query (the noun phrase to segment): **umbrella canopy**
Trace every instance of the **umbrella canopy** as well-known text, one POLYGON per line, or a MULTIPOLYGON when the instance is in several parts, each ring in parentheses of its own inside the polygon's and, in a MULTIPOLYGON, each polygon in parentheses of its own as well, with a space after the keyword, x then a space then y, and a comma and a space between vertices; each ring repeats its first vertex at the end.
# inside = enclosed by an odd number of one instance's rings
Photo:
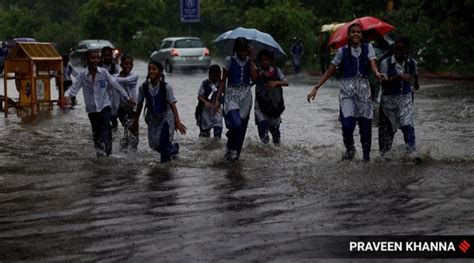
POLYGON ((368 41, 372 40, 377 37, 382 36, 389 32, 394 31, 395 27, 379 19, 374 17, 367 16, 365 17, 357 18, 341 27, 332 35, 328 43, 328 46, 334 45, 335 49, 341 47, 347 44, 348 39, 347 38, 347 34, 349 26, 355 23, 361 25, 362 30, 364 34, 364 40, 368 41))
POLYGON ((225 54, 232 55, 233 51, 234 43, 235 39, 239 37, 243 37, 249 40, 254 49, 257 54, 261 49, 266 49, 272 52, 277 56, 286 56, 286 54, 278 43, 274 39, 270 34, 259 31, 259 30, 240 27, 226 32, 222 34, 214 40, 215 45, 221 52, 225 54))

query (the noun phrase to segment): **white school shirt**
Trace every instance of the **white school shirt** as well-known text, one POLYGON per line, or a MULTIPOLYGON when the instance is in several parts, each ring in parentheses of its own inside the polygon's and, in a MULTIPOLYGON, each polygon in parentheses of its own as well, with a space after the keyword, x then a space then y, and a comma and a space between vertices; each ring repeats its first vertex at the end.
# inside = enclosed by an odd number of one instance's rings
MULTIPOLYGON (((138 91, 137 87, 138 79, 139 78, 137 74, 131 72, 129 73, 128 73, 126 77, 120 77, 119 73, 114 75, 115 80, 124 88, 130 98, 131 97, 135 102, 137 101, 138 91)), ((128 105, 128 102, 122 97, 120 101, 120 106, 124 106, 128 105)))
POLYGON ((92 78, 88 69, 81 71, 73 84, 70 89, 66 90, 65 96, 76 96, 80 89, 83 88, 84 101, 85 103, 87 113, 99 112, 103 110, 106 106, 111 106, 111 99, 110 95, 109 90, 114 89, 123 97, 125 97, 128 101, 129 97, 126 92, 113 78, 107 71, 106 69, 97 66, 97 72, 95 77, 95 81, 93 84, 92 78))

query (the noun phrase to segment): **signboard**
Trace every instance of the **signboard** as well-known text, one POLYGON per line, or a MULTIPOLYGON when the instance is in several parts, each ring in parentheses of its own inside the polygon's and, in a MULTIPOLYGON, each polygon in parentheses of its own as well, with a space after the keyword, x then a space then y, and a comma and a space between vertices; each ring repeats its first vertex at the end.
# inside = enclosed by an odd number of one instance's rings
POLYGON ((200 21, 200 17, 199 0, 181 0, 181 22, 198 22, 200 21))

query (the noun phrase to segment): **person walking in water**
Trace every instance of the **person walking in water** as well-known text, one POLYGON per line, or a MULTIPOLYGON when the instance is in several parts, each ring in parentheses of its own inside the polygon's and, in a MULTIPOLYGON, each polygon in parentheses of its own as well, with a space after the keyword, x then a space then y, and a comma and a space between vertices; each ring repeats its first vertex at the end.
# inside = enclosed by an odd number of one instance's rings
POLYGON ((386 77, 382 82, 382 96, 380 105, 379 124, 379 148, 381 156, 384 156, 391 148, 396 130, 401 129, 404 136, 406 154, 411 154, 416 150, 415 143, 415 135, 413 111, 413 99, 412 95, 413 89, 417 90, 419 87, 417 79, 417 64, 415 60, 408 55, 409 51, 409 42, 408 38, 402 36, 395 41, 394 48, 394 55, 384 60, 380 65, 380 70, 386 77))
MULTIPOLYGON (((79 73, 70 63, 70 58, 69 54, 64 54, 62 55, 63 65, 63 84, 64 92, 68 90, 71 87, 73 83, 71 76, 72 75, 76 79, 79 73)), ((71 100, 71 104, 72 106, 76 105, 76 98, 72 96, 71 100)), ((63 95, 59 94, 60 98, 59 97, 58 104, 59 104, 62 99, 61 96, 63 95)), ((59 77, 57 75, 56 79, 56 83, 59 83, 59 77)), ((59 84, 58 85, 58 90, 59 88, 59 84)))
POLYGON ((221 138, 223 122, 222 112, 221 108, 217 109, 214 108, 215 102, 217 98, 218 92, 218 88, 221 80, 221 76, 222 72, 219 66, 214 64, 209 67, 208 72, 208 79, 204 80, 201 85, 198 92, 198 105, 196 108, 196 116, 197 124, 200 130, 199 138, 200 137, 210 138, 211 128, 213 131, 214 139, 218 140, 221 138))
POLYGON ((251 50, 249 42, 246 38, 240 37, 235 39, 233 51, 233 56, 226 57, 223 68, 223 76, 219 88, 217 99, 215 103, 215 109, 220 109, 220 100, 223 93, 225 93, 224 100, 224 118, 228 131, 226 135, 228 138, 226 148, 225 158, 230 161, 238 160, 241 152, 248 124, 250 112, 252 104, 251 81, 256 79, 257 73, 254 63, 250 57, 251 50))
POLYGON ((255 115, 255 121, 258 128, 258 132, 261 142, 265 144, 269 143, 269 131, 272 136, 272 140, 275 145, 279 145, 281 135, 280 131, 281 115, 285 108, 283 98, 282 86, 288 86, 288 82, 279 68, 273 65, 273 54, 265 49, 259 52, 257 56, 258 66, 258 76, 256 80, 256 96, 254 109, 255 115))
POLYGON ((175 129, 184 135, 187 129, 185 125, 181 122, 176 105, 177 101, 174 95, 172 87, 164 81, 163 68, 162 63, 151 60, 148 65, 148 73, 147 80, 140 86, 138 94, 138 101, 137 108, 133 122, 130 127, 131 132, 138 133, 138 122, 144 102, 146 102, 145 121, 148 126, 148 139, 150 148, 160 153, 161 157, 161 163, 170 162, 179 152, 179 147, 178 143, 173 143, 175 129))
POLYGON ((127 102, 130 106, 134 106, 135 102, 117 82, 113 78, 106 70, 98 66, 100 56, 98 51, 88 50, 86 53, 87 65, 87 69, 80 72, 70 89, 66 91, 65 96, 67 103, 71 104, 71 98, 77 95, 81 88, 83 89, 84 100, 87 113, 92 127, 94 143, 97 157, 108 156, 112 153, 112 136, 110 123, 111 113, 111 100, 110 93, 112 89, 116 90, 127 102))
POLYGON ((292 57, 292 61, 294 70, 294 73, 297 74, 301 71, 301 67, 302 59, 304 52, 303 46, 300 38, 294 37, 292 47, 291 45, 290 53, 292 57))
POLYGON ((315 87, 311 90, 307 96, 308 103, 314 100, 318 90, 335 72, 337 66, 342 68, 343 76, 340 82, 340 93, 339 97, 340 113, 339 119, 342 125, 342 130, 343 140, 346 150, 342 160, 353 160, 356 151, 354 143, 353 133, 357 123, 359 127, 361 139, 363 157, 363 161, 366 162, 370 160, 371 141, 372 136, 371 125, 373 117, 373 108, 368 77, 370 68, 378 80, 382 79, 382 75, 378 71, 375 61, 376 58, 374 50, 371 44, 362 43, 362 30, 359 24, 355 23, 349 26, 347 34, 349 44, 339 49, 329 68, 321 78, 315 87))
MULTIPOLYGON (((113 50, 110 46, 106 46, 101 49, 100 61, 98 66, 106 69, 112 76, 119 73, 119 68, 117 64, 113 60, 113 50)), ((114 131, 118 128, 118 120, 117 111, 120 104, 120 95, 117 93, 112 91, 110 95, 112 103, 111 108, 112 109, 111 114, 111 124, 114 131)))
MULTIPOLYGON (((135 115, 135 111, 134 107, 130 107, 124 100, 120 100, 118 109, 117 110, 117 114, 118 118, 122 125, 124 129, 123 137, 120 142, 120 151, 126 151, 129 149, 136 152, 139 142, 138 133, 133 133, 129 131, 129 127, 133 120, 135 115)), ((114 75, 115 80, 122 86, 130 97, 137 101, 137 95, 138 93, 137 88, 138 76, 136 73, 132 72, 134 60, 132 56, 128 55, 123 55, 121 58, 121 64, 120 62, 121 70, 119 73, 114 75)))

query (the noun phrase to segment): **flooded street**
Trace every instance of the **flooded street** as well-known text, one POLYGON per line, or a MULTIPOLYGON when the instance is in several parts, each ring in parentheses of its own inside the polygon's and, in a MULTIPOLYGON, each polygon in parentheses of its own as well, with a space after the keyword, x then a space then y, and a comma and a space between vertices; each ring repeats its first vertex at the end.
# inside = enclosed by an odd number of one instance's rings
MULTIPOLYGON (((137 153, 119 153, 118 148, 122 130, 115 133, 113 155, 109 158, 95 158, 91 128, 85 109, 81 90, 75 109, 62 111, 56 107, 50 113, 44 112, 37 118, 19 118, 11 111, 8 118, 0 117, 0 252, 0 261, 22 260, 41 261, 123 261, 140 262, 159 261, 272 260, 289 261, 316 258, 314 237, 325 235, 473 235, 474 213, 474 88, 472 83, 421 81, 421 89, 415 96, 415 127, 420 163, 414 163, 403 156, 403 135, 397 131, 389 162, 378 158, 377 127, 373 127, 372 162, 362 164, 358 130, 355 137, 357 152, 355 162, 340 162, 344 149, 339 121, 338 90, 335 81, 330 81, 319 91, 315 103, 308 104, 305 97, 317 78, 308 76, 288 76, 290 86, 284 90, 286 109, 282 117, 282 146, 260 145, 252 111, 246 139, 240 161, 232 165, 223 161, 225 138, 219 143, 198 138, 199 130, 195 124, 194 111, 197 104, 197 90, 207 74, 198 72, 191 74, 168 74, 166 79, 174 89, 179 113, 188 130, 188 135, 175 134, 175 140, 180 143, 181 154, 179 160, 167 165, 159 164, 159 154, 149 149, 144 120, 140 120, 140 143, 137 153)), ((146 77, 146 63, 136 60, 134 71, 140 74, 140 84, 146 77)), ((3 79, 0 88, 3 95, 3 79)))

